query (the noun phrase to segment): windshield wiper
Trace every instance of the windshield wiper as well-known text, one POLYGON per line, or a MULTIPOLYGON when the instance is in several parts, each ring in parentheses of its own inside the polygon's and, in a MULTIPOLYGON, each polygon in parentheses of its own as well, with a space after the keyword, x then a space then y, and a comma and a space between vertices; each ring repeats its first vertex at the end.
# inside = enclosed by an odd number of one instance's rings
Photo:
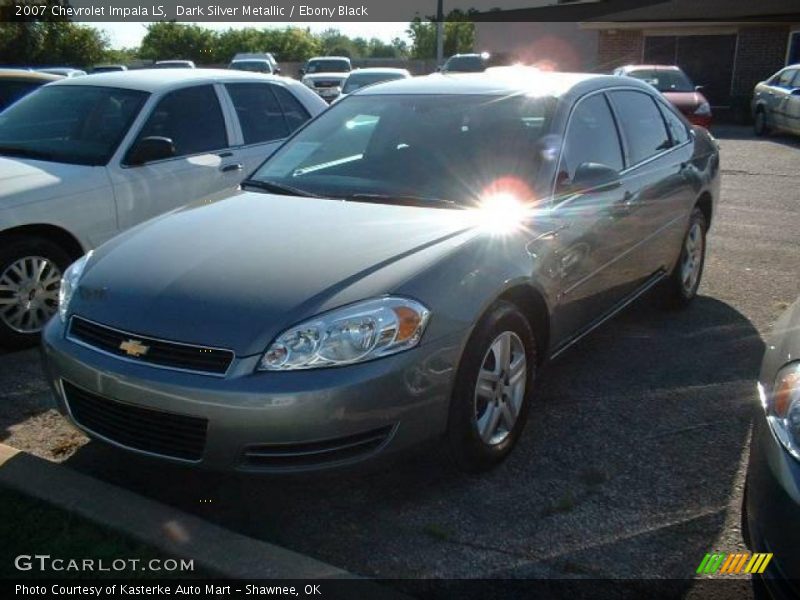
POLYGON ((341 197, 344 200, 358 202, 396 204, 395 205, 411 206, 455 208, 462 208, 457 203, 451 200, 433 197, 426 197, 410 195, 381 194, 373 193, 357 193, 341 197))
POLYGON ((0 155, 15 156, 36 159, 46 160, 48 161, 53 160, 53 154, 41 151, 17 147, 7 146, 0 146, 0 155))
POLYGON ((271 193, 286 195, 308 197, 321 197, 316 194, 290 186, 282 184, 260 180, 246 179, 240 184, 243 189, 250 188, 261 191, 271 193))

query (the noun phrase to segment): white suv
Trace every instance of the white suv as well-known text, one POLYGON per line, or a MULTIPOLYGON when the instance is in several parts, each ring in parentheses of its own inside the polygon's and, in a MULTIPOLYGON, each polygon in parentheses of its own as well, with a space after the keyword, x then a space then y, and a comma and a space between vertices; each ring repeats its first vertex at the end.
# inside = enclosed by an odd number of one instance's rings
POLYGON ((44 324, 56 312, 61 275, 71 261, 127 228, 195 200, 228 194, 292 132, 328 105, 301 83, 280 77, 225 70, 159 70, 149 69, 65 79, 41 88, 0 113, 0 346, 21 347, 35 343, 44 324))

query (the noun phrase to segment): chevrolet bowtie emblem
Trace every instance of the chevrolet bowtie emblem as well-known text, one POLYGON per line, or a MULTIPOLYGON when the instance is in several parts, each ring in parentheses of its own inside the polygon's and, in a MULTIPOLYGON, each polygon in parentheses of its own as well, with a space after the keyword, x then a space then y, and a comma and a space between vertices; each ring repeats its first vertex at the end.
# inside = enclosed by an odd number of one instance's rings
POLYGON ((130 356, 137 357, 145 355, 150 350, 149 346, 145 345, 138 340, 132 339, 124 341, 119 345, 119 349, 123 351, 130 356))

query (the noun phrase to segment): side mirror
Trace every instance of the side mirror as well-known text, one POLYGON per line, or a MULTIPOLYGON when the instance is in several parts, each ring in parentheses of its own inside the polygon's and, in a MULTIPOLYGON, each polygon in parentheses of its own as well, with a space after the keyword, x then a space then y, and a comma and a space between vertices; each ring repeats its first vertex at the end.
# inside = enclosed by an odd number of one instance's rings
POLYGON ((702 85, 696 85, 694 89, 696 90, 694 91, 700 92, 704 90, 706 86, 702 85))
POLYGON ((299 68, 298 71, 299 76, 302 77, 306 74, 306 69, 304 68, 299 68))
POLYGON ((281 71, 280 67, 275 67, 273 73, 276 74, 276 75, 281 73, 281 71))
POLYGON ((590 162, 586 162, 579 165, 569 186, 574 191, 601 191, 615 188, 621 185, 620 175, 617 170, 605 164, 590 162))
POLYGON ((132 147, 127 156, 126 163, 132 166, 142 165, 146 163, 167 158, 174 156, 176 152, 173 140, 170 138, 158 136, 149 136, 141 139, 132 147))

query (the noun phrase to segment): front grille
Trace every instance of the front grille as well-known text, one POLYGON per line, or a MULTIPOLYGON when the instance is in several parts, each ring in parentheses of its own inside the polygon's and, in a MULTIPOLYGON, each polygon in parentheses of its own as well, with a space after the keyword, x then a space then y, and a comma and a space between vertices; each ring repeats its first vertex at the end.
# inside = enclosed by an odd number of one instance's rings
POLYGON ((314 83, 315 87, 321 88, 330 87, 334 87, 339 86, 341 82, 337 80, 315 80, 314 83))
POLYGON ((116 401, 93 394, 66 381, 62 381, 65 398, 70 414, 76 423, 91 433, 131 449, 184 460, 195 461, 200 459, 204 450, 208 423, 207 419, 154 410, 116 401))
POLYGON ((227 371, 234 357, 233 351, 160 340, 114 329, 73 315, 70 322, 69 337, 97 349, 131 360, 170 368, 221 375, 227 371), (124 349, 126 342, 137 342, 142 346, 146 347, 146 351, 138 355, 133 355, 124 349))
POLYGON ((245 467, 283 467, 287 468, 320 465, 348 460, 372 453, 383 445, 392 434, 394 426, 388 426, 349 436, 321 441, 307 443, 289 444, 264 444, 248 446, 244 451, 243 461, 245 467))

